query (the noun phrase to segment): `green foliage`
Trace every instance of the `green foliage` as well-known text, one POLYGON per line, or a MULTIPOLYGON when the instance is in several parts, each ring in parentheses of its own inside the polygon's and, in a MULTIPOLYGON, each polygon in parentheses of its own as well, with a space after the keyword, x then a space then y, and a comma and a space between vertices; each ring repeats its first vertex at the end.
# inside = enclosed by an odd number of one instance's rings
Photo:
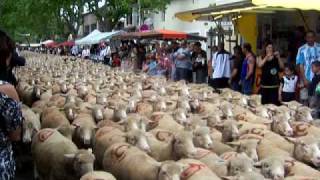
MULTIPOLYGON (((137 0, 105 0, 106 4, 102 8, 97 5, 103 1, 101 0, 0 0, 0 28, 8 32, 17 41, 25 41, 25 37, 22 37, 21 34, 31 34, 30 41, 36 41, 43 40, 48 38, 55 39, 56 35, 66 38, 70 34, 77 34, 80 26, 83 22, 83 13, 85 8, 89 10, 89 12, 94 13, 103 24, 108 24, 112 27, 114 27, 118 21, 120 17, 122 17, 126 14, 131 13, 133 4, 137 4, 137 0)), ((142 10, 145 9, 160 10, 164 9, 171 0, 140 0, 142 10)))

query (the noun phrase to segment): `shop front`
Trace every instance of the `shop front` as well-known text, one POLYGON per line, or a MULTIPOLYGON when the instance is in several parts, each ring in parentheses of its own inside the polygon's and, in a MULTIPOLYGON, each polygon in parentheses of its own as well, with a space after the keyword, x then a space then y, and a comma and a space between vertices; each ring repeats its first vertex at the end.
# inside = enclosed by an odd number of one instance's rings
MULTIPOLYGON (((255 53, 259 55, 263 47, 265 41, 272 41, 284 60, 290 63, 295 63, 295 57, 299 46, 301 46, 304 42, 304 33, 309 30, 315 31, 320 38, 320 3, 314 2, 318 0, 310 0, 313 2, 304 3, 298 0, 284 0, 280 1, 276 0, 241 0, 234 2, 210 7, 186 12, 181 12, 176 14, 176 17, 184 21, 205 20, 219 21, 227 19, 233 23, 234 27, 234 34, 241 37, 237 43, 247 42, 251 44, 255 53), (217 17, 221 17, 218 20, 217 17)), ((259 91, 261 71, 257 69, 256 74, 255 92, 259 91)))

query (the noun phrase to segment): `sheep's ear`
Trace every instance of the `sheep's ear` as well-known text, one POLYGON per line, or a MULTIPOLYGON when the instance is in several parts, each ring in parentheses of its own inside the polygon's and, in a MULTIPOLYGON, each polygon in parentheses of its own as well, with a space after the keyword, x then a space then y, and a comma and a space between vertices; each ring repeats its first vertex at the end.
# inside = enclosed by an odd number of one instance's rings
POLYGON ((228 145, 235 146, 240 146, 241 144, 241 142, 237 141, 233 142, 229 142, 225 143, 228 145))
POLYGON ((241 129, 243 126, 243 124, 238 124, 238 129, 241 129))
POLYGON ((192 125, 186 124, 186 126, 184 128, 185 131, 189 131, 193 133, 194 132, 191 126, 192 125))
POLYGON ((75 158, 75 154, 64 154, 64 159, 67 160, 71 160, 75 158))
POLYGON ((224 180, 235 180, 237 178, 234 176, 222 176, 221 179, 224 180))
POLYGON ((92 148, 89 148, 88 151, 91 155, 93 152, 92 148))
POLYGON ((260 168, 262 166, 262 162, 260 160, 259 162, 255 162, 254 165, 255 167, 260 168))
POLYGON ((285 137, 285 139, 294 144, 304 144, 304 143, 301 139, 288 137, 285 137))

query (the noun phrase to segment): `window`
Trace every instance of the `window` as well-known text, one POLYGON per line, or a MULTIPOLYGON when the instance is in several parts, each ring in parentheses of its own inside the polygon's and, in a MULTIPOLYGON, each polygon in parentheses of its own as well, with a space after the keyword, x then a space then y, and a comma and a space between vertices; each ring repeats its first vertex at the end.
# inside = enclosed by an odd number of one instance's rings
POLYGON ((162 21, 165 21, 166 14, 166 10, 163 10, 161 13, 161 17, 162 21))
POLYGON ((91 24, 91 31, 93 31, 97 28, 97 24, 95 23, 93 24, 91 24))
POLYGON ((90 26, 88 25, 87 24, 84 28, 84 35, 88 35, 90 32, 90 26))

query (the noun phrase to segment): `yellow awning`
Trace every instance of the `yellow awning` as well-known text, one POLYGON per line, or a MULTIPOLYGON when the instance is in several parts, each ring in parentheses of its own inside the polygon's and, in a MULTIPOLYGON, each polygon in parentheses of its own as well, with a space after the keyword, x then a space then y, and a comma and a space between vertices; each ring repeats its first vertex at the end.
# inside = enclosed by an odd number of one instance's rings
POLYGON ((292 9, 309 10, 319 10, 320 12, 320 0, 252 0, 252 4, 259 6, 276 7, 288 8, 292 9))
POLYGON ((174 16, 183 21, 185 21, 191 22, 199 18, 200 17, 202 16, 199 14, 194 14, 191 12, 184 12, 180 13, 174 14, 176 15, 174 16))
POLYGON ((316 10, 320 11, 320 0, 304 0, 306 1, 300 0, 248 0, 246 1, 239 2, 228 4, 198 9, 187 11, 176 13, 175 16, 182 21, 186 21, 191 22, 195 20, 210 20, 209 17, 228 14, 233 13, 239 13, 241 12, 246 13, 250 13, 254 12, 258 13, 261 12, 261 13, 277 11, 294 10, 298 9, 301 10, 316 10))

